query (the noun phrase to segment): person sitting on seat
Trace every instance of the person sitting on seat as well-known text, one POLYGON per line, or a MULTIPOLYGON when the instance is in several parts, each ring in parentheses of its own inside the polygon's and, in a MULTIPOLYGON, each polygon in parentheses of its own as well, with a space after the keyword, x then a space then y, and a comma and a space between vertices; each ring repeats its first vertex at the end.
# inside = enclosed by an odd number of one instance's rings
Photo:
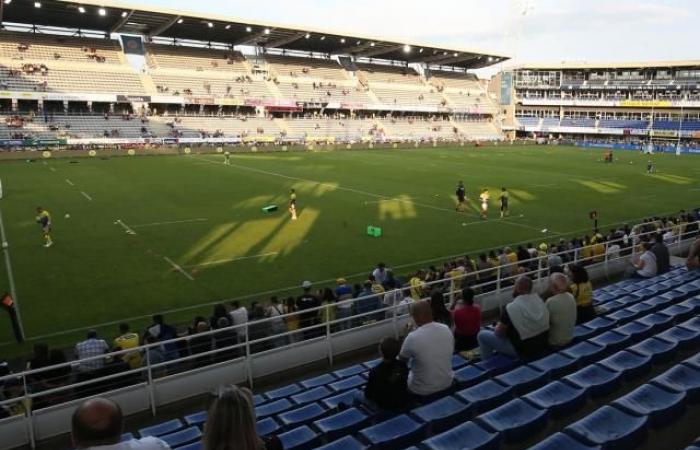
POLYGON ((380 341, 379 349, 382 359, 379 364, 370 370, 366 388, 365 386, 364 397, 378 407, 384 410, 399 410, 405 407, 408 402, 407 380, 408 376, 408 369, 405 362, 397 359, 401 347, 398 341, 392 337, 386 337, 380 341))

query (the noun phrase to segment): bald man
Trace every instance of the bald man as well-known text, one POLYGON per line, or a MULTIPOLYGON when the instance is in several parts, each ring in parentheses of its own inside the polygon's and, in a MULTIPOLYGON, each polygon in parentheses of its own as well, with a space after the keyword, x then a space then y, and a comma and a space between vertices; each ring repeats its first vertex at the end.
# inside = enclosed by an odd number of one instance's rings
POLYGON ((452 386, 453 378, 452 364, 451 362, 454 349, 454 338, 452 333, 446 325, 434 322, 430 303, 426 301, 419 301, 412 306, 411 313, 417 328, 407 336, 400 351, 399 358, 409 363, 410 369, 408 380, 408 390, 418 397, 427 397, 444 391, 452 386))
POLYGON ((572 294, 568 291, 569 281, 566 275, 559 273, 553 273, 549 278, 550 292, 553 294, 546 300, 545 304, 549 312, 549 319, 550 327, 548 337, 548 342, 551 347, 558 348, 568 345, 573 338, 577 315, 576 301, 572 294))
POLYGON ((76 449, 113 450, 170 450, 169 446, 161 440, 153 437, 148 437, 137 440, 136 439, 120 442, 123 431, 123 416, 120 407, 111 400, 103 398, 94 398, 85 401, 76 409, 72 417, 72 431, 71 435, 73 445, 76 449))

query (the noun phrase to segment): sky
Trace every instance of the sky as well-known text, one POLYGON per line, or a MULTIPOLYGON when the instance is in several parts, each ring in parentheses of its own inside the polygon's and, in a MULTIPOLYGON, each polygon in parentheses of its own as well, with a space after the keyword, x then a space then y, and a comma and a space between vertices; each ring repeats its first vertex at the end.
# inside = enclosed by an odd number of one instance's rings
MULTIPOLYGON (((440 0, 427 1, 407 0, 232 0, 225 1, 203 0, 140 0, 141 5, 232 16, 246 19, 351 31, 357 34, 365 33, 387 38, 402 38, 428 44, 479 49, 510 55, 515 59, 507 64, 572 61, 580 62, 649 61, 700 59, 697 45, 700 40, 700 2, 696 0, 440 0)), ((479 73, 486 77, 496 68, 479 73)))

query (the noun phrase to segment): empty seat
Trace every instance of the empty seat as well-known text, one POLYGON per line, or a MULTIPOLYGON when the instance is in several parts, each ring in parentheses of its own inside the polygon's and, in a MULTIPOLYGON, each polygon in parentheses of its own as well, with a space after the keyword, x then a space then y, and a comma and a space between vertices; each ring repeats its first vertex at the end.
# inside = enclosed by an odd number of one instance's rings
POLYGON ((672 317, 674 322, 681 322, 686 320, 690 318, 694 313, 694 307, 688 306, 681 304, 676 304, 667 307, 659 311, 657 313, 672 317))
POLYGON ((547 374, 534 368, 527 366, 521 366, 496 377, 495 380, 504 385, 512 387, 515 395, 518 395, 531 390, 544 384, 547 378, 547 374))
POLYGON ((461 387, 471 386, 478 383, 482 380, 486 378, 487 373, 482 369, 474 365, 468 365, 454 372, 454 379, 457 385, 461 387))
POLYGON ((123 433, 121 436, 121 442, 128 441, 134 439, 134 435, 132 433, 128 432, 127 433, 123 433))
POLYGON ((615 300, 611 300, 601 305, 605 310, 605 311, 609 313, 625 307, 628 306, 624 303, 622 303, 615 300))
POLYGON ((603 406, 584 418, 566 427, 564 431, 579 441, 594 445, 598 445, 605 450, 621 450, 634 448, 644 437, 646 430, 647 416, 634 416, 610 406, 603 406))
POLYGON ((266 402, 267 400, 264 396, 257 394, 252 396, 254 397, 253 398, 254 406, 258 406, 266 402))
POLYGON ((346 406, 351 406, 355 398, 359 395, 361 395, 361 391, 358 389, 351 389, 353 390, 346 391, 340 394, 325 398, 320 402, 328 409, 338 409, 341 405, 346 406))
POLYGON ((451 396, 447 396, 426 405, 413 409, 410 414, 414 417, 428 425, 432 433, 438 433, 464 421, 470 413, 472 406, 462 402, 451 396))
POLYGON ((474 420, 478 423, 484 426, 489 430, 500 433, 505 441, 511 443, 520 441, 542 429, 546 425, 548 412, 547 410, 539 409, 521 399, 514 399, 504 405, 479 416, 474 420))
POLYGON ((466 422, 443 433, 423 441, 422 446, 429 450, 497 450, 500 445, 500 437, 499 433, 490 432, 473 422, 466 422))
POLYGON ((696 314, 700 313, 700 296, 698 296, 686 300, 679 304, 680 305, 688 307, 692 309, 694 314, 696 314))
POLYGON ((641 313, 631 310, 629 306, 628 308, 623 308, 609 314, 606 317, 616 321, 619 324, 623 324, 631 321, 638 317, 641 313))
POLYGON ((183 428, 183 423, 178 419, 174 419, 172 420, 155 425, 149 427, 143 428, 138 431, 140 437, 154 436, 156 437, 172 433, 179 430, 183 428))
POLYGON ((599 364, 607 369, 617 372, 621 372, 626 379, 631 379, 639 376, 651 370, 652 363, 652 359, 650 355, 641 355, 633 352, 625 351, 621 351, 609 357, 600 361, 599 364))
POLYGON ((695 330, 700 330, 700 317, 697 316, 684 322, 679 325, 683 326, 683 327, 695 330))
POLYGON ((381 363, 383 359, 379 358, 363 363, 362 365, 367 369, 371 369, 375 367, 381 363))
POLYGON ((296 394, 290 397, 290 400, 299 405, 317 401, 327 397, 333 394, 328 388, 321 386, 296 394))
POLYGON ((630 338, 628 335, 623 334, 612 331, 607 331, 587 341, 604 347, 605 347, 604 353, 609 354, 613 353, 625 347, 629 344, 630 338))
POLYGON ((664 308, 672 304, 672 300, 660 296, 656 296, 644 301, 643 303, 650 306, 652 311, 656 311, 664 308))
POLYGON ((337 380, 337 378, 331 374, 326 374, 319 376, 302 381, 299 383, 303 388, 307 389, 311 389, 315 388, 319 386, 323 386, 333 382, 337 380))
POLYGON ((699 352, 684 361, 683 363, 689 366, 698 370, 700 370, 700 352, 699 352))
POLYGON ((345 378, 357 375, 368 370, 362 365, 357 365, 351 366, 347 368, 338 370, 332 373, 338 378, 345 378))
POLYGON ((257 418, 262 418, 280 413, 290 409, 294 406, 289 400, 285 399, 270 402, 262 405, 255 408, 255 413, 257 418))
POLYGON ((623 305, 628 306, 638 302, 641 300, 637 297, 632 295, 627 295, 620 297, 619 297, 614 301, 616 301, 623 304, 623 305))
POLYGON ((700 342, 700 330, 693 330, 680 326, 676 326, 656 335, 657 338, 672 342, 676 342, 681 349, 691 349, 696 347, 700 342))
POLYGON ((172 450, 201 450, 203 449, 203 445, 201 441, 183 445, 172 450))
POLYGON ((473 365, 483 370, 489 374, 489 376, 494 376, 507 371, 515 367, 519 364, 517 359, 507 356, 498 354, 478 363, 473 365))
POLYGON ((195 426, 194 426, 172 433, 159 436, 159 438, 168 444, 172 448, 173 448, 199 440, 201 438, 202 434, 199 428, 195 426))
POLYGON ((368 447, 350 435, 345 437, 329 443, 323 446, 317 448, 316 450, 364 450, 368 447))
POLYGON ((673 322, 673 317, 664 314, 656 313, 652 313, 638 319, 639 322, 645 324, 652 326, 652 333, 655 334, 659 332, 672 326, 673 322))
MULTIPOLYGON (((687 297, 687 295, 685 292, 674 289, 664 293, 658 296, 665 299, 669 299, 670 303, 675 303, 679 302, 687 297)), ((674 285, 676 284, 673 282, 664 282, 674 285)))
POLYGON ((629 347, 628 350, 641 355, 647 355, 651 356, 653 364, 658 364, 670 361, 674 356, 677 350, 678 344, 674 342, 670 342, 652 337, 642 341, 639 343, 629 347))
POLYGON ((335 392, 340 392, 358 387, 364 385, 366 381, 365 378, 359 375, 355 375, 350 377, 342 379, 328 385, 329 389, 335 392))
POLYGON ((268 400, 275 400, 291 396, 298 393, 302 391, 302 389, 299 385, 295 384, 291 384, 278 389, 277 389, 266 392, 264 395, 268 400))
POLYGON ((585 341, 574 345, 560 352, 564 355, 576 360, 580 364, 585 364, 600 359, 605 349, 603 346, 592 343, 589 341, 585 341))
POLYGON ((675 420, 683 413, 685 406, 686 392, 671 392, 660 388, 652 384, 645 384, 624 396, 619 398, 612 403, 612 405, 632 415, 641 415, 648 416, 649 420, 649 424, 656 427, 668 424, 675 420))
POLYGON ((207 418, 207 411, 201 411, 196 413, 191 414, 184 417, 185 424, 188 426, 199 426, 206 422, 207 418))
POLYGON ((587 327, 584 325, 577 325, 574 329, 573 342, 579 342, 587 339, 596 335, 598 331, 587 327))
POLYGON ((615 329, 616 332, 630 336, 631 341, 637 342, 650 336, 652 332, 652 326, 640 323, 640 322, 635 321, 626 324, 622 326, 615 329))
POLYGON ((369 443, 372 448, 388 450, 398 450, 413 444, 423 436, 426 428, 426 424, 417 422, 404 414, 393 418, 362 430, 359 433, 365 441, 369 443))
POLYGON ((452 357, 452 366, 453 370, 455 370, 464 366, 469 362, 458 354, 454 354, 452 357))
POLYGON ((350 408, 338 413, 313 422, 313 427, 323 434, 329 440, 345 434, 352 434, 367 425, 371 417, 357 408, 350 408))
POLYGON ((563 375, 572 372, 575 368, 578 361, 560 353, 555 353, 529 363, 528 365, 548 374, 551 378, 557 378, 563 375))
POLYGON ((521 397, 538 408, 549 410, 550 414, 555 418, 567 416, 574 413, 585 404, 586 398, 586 389, 558 381, 554 381, 537 390, 521 397))
POLYGON ((689 366, 679 364, 653 379, 652 383, 662 388, 675 392, 685 392, 688 397, 688 401, 693 402, 700 399, 700 371, 689 366))
MULTIPOLYGON (((649 313, 653 311, 653 306, 645 302, 640 302, 625 308, 627 309, 638 314, 638 316, 644 315, 649 313)), ((617 327, 616 330, 617 332, 617 327)))
POLYGON ((480 413, 486 411, 502 404, 512 398, 512 394, 513 388, 502 384, 493 380, 487 380, 478 384, 460 391, 455 394, 455 396, 471 406, 475 412, 480 413))
POLYGON ((600 446, 583 443, 564 433, 558 432, 548 437, 539 443, 529 448, 528 450, 600 450, 600 446))
POLYGON ((308 450, 316 447, 319 441, 319 438, 317 434, 307 426, 302 426, 278 435, 284 450, 308 450))
POLYGON ((611 329, 615 326, 616 322, 615 321, 605 317, 598 317, 596 318, 584 323, 585 326, 593 330, 600 332, 606 331, 611 329))
POLYGON ((595 364, 586 367, 570 375, 563 377, 565 381, 586 390, 591 397, 597 397, 606 395, 614 391, 620 385, 622 373, 609 370, 595 364))
POLYGON ((325 415, 327 410, 315 402, 310 404, 306 405, 299 408, 287 411, 278 415, 277 416, 278 421, 284 426, 288 428, 297 427, 295 426, 306 424, 325 415))
POLYGON ((269 417, 261 420, 258 420, 256 426, 258 434, 263 437, 269 435, 278 431, 282 428, 280 426, 273 418, 269 417))

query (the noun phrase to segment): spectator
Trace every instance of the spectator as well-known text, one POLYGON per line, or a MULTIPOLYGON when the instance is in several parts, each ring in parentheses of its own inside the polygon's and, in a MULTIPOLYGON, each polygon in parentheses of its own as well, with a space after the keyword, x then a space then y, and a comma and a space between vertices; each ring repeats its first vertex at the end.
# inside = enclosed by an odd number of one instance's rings
MULTIPOLYGON (((294 313, 297 311, 295 298, 289 296, 285 301, 284 314, 285 312, 285 321, 287 328, 288 332, 292 332, 299 329, 299 315, 294 313)), ((297 332, 296 334, 290 334, 289 337, 290 341, 293 342, 299 340, 299 336, 297 332)))
POLYGON ((379 364, 370 370, 368 379, 364 393, 365 398, 381 409, 386 410, 400 410, 406 406, 408 402, 407 380, 408 376, 408 369, 405 362, 397 359, 401 347, 398 341, 392 337, 386 337, 380 342, 379 349, 382 360, 379 364))
POLYGON ((338 329, 343 330, 350 327, 350 322, 344 319, 351 317, 353 313, 354 302, 352 301, 353 295, 352 287, 347 282, 346 278, 338 278, 336 281, 337 286, 335 290, 335 294, 337 298, 338 304, 336 308, 336 320, 338 320, 337 327, 338 329))
POLYGON ((450 307, 452 314, 454 326, 455 350, 459 352, 470 350, 478 346, 477 337, 481 324, 481 310, 480 306, 474 304, 474 299, 475 293, 471 288, 467 287, 462 290, 462 298, 460 302, 451 304, 450 307))
MULTIPOLYGON (((58 349, 51 349, 49 355, 49 362, 48 366, 58 366, 45 372, 46 376, 44 383, 47 389, 53 389, 68 385, 71 373, 71 366, 67 362, 64 352, 58 349)), ((71 390, 68 389, 53 393, 47 396, 46 401, 50 404, 56 404, 69 401, 71 397, 71 390)))
MULTIPOLYGON (((323 307, 320 311, 320 323, 326 323, 335 321, 336 317, 336 298, 333 290, 327 287, 323 289, 318 291, 317 295, 321 300, 321 306, 323 307)), ((319 335, 323 331, 319 330, 319 335)))
MULTIPOLYGON (((166 361, 166 354, 162 345, 155 345, 159 342, 156 336, 149 334, 147 334, 144 340, 144 345, 150 346, 144 350, 144 354, 141 361, 145 361, 147 365, 152 366, 160 364, 166 361)), ((164 367, 157 367, 159 368, 151 369, 154 377, 159 377, 165 375, 168 370, 164 367)))
POLYGON ((577 307, 577 319, 576 323, 579 324, 589 321, 595 317, 595 310, 593 306, 593 288, 588 276, 587 270, 581 265, 576 264, 568 266, 572 280, 572 284, 570 286, 570 290, 575 299, 577 307))
POLYGON ((452 317, 450 313, 447 309, 445 305, 445 300, 444 296, 440 290, 434 289, 431 295, 430 302, 432 311, 433 321, 444 324, 451 328, 452 325, 452 317))
MULTIPOLYGON (((140 344, 139 337, 137 333, 130 332, 129 325, 125 323, 119 325, 120 335, 113 340, 113 348, 120 348, 123 350, 128 350, 137 348, 140 344)), ((133 369, 137 368, 141 366, 141 354, 137 351, 132 351, 121 355, 121 359, 133 369)))
POLYGON ((283 317, 284 313, 284 306, 281 301, 277 296, 271 296, 269 304, 265 313, 265 317, 270 319, 270 334, 273 336, 280 336, 272 344, 276 347, 287 345, 288 341, 287 337, 281 335, 287 332, 287 327, 283 317))
POLYGON ((235 330, 230 328, 231 326, 231 322, 229 317, 221 317, 217 320, 216 329, 217 331, 213 334, 214 342, 214 348, 218 350, 227 349, 218 352, 214 355, 216 361, 224 361, 233 359, 239 356, 240 352, 238 348, 229 348, 238 344, 238 336, 235 330))
MULTIPOLYGON (((368 313, 372 311, 375 311, 381 308, 381 301, 378 295, 375 295, 372 291, 373 284, 370 280, 366 280, 363 286, 363 290, 358 294, 358 298, 356 300, 356 314, 358 315, 368 313)), ((367 314, 358 318, 359 323, 363 324, 374 320, 373 316, 367 314)))
POLYGON ((450 330, 446 325, 437 323, 433 321, 431 304, 426 301, 421 301, 414 304, 412 308, 412 315, 417 328, 406 336, 398 358, 409 362, 410 368, 408 379, 408 388, 411 393, 419 397, 425 397, 442 392, 451 387, 453 380, 452 362, 451 361, 454 348, 454 339, 450 330))
POLYGON ((383 300, 383 306, 390 309, 387 310, 385 315, 387 318, 392 317, 396 314, 396 309, 395 307, 399 305, 403 299, 403 292, 401 289, 397 289, 396 282, 392 277, 387 280, 386 285, 387 290, 385 293, 383 300))
POLYGON ((231 309, 229 313, 233 326, 237 326, 236 331, 238 335, 238 342, 245 342, 246 338, 246 326, 242 326, 248 322, 248 312, 244 305, 243 307, 238 300, 231 302, 231 309))
POLYGON ((410 289, 410 295, 413 300, 418 301, 423 298, 423 291, 425 287, 425 272, 419 269, 409 281, 410 289))
POLYGON ((262 438, 257 434, 255 413, 252 394, 248 389, 236 387, 232 385, 221 389, 208 411, 208 417, 202 440, 202 450, 282 450, 282 444, 276 436, 262 438))
POLYGON ((686 259, 686 267, 690 270, 700 268, 700 236, 698 236, 691 245, 686 259))
POLYGON ((217 304, 214 308, 213 313, 209 320, 209 325, 212 329, 216 329, 218 322, 221 317, 228 317, 228 314, 225 305, 221 304, 217 304))
POLYGON ((390 277, 391 273, 389 269, 387 269, 384 263, 380 262, 372 272, 372 276, 373 276, 376 282, 383 286, 384 286, 390 277))
POLYGON ((303 293, 297 299, 297 310, 300 311, 299 318, 300 328, 304 329, 303 335, 305 339, 311 339, 318 336, 319 329, 307 329, 313 327, 319 323, 319 310, 313 308, 318 308, 320 305, 320 300, 313 294, 311 292, 312 283, 309 281, 304 281, 302 284, 303 293))
POLYGON ((660 275, 669 272, 671 267, 670 260, 670 254, 668 249, 664 242, 663 237, 661 233, 657 233, 655 236, 655 242, 652 246, 650 250, 654 255, 656 260, 657 268, 657 275, 660 275))
MULTIPOLYGON (((196 324, 195 333, 192 337, 188 339, 189 355, 197 355, 212 351, 212 334, 203 334, 208 332, 210 328, 207 322, 202 320, 196 324)), ((196 358, 193 362, 196 367, 201 367, 210 363, 210 355, 204 355, 196 358)))
POLYGON ((522 275, 516 280, 513 292, 514 300, 507 305, 494 331, 488 330, 483 330, 477 335, 482 358, 487 359, 493 355, 494 351, 503 354, 524 359, 533 359, 542 353, 547 347, 547 339, 549 328, 549 313, 542 300, 536 293, 532 293, 533 285, 532 280, 527 276, 522 275))
POLYGON ((252 309, 251 321, 249 325, 249 341, 261 341, 251 344, 251 352, 256 353, 264 351, 272 348, 271 340, 267 339, 270 335, 270 322, 265 320, 265 310, 263 306, 257 303, 252 309))
POLYGON ((163 341, 170 341, 177 338, 177 330, 172 326, 166 323, 162 315, 159 314, 152 317, 153 323, 146 329, 146 334, 154 337, 158 342, 164 342, 163 346, 162 344, 163 356, 168 360, 178 359, 179 355, 179 351, 176 342, 165 342, 163 341))
POLYGON ((655 254, 651 250, 652 245, 648 242, 643 242, 642 245, 643 253, 637 262, 633 264, 635 271, 632 275, 633 278, 649 278, 655 276, 657 273, 657 263, 655 254))
POLYGON ((85 449, 114 450, 168 450, 171 448, 166 443, 156 437, 148 437, 121 442, 123 430, 123 416, 120 407, 112 401, 107 399, 97 397, 85 401, 73 412, 71 438, 73 447, 79 450, 85 449))
MULTIPOLYGON (((103 339, 99 339, 96 330, 89 330, 86 336, 86 340, 77 343, 75 347, 75 352, 77 360, 82 360, 86 358, 95 357, 107 353, 109 349, 108 345, 103 339)), ((105 363, 104 358, 96 358, 88 361, 80 361, 78 364, 78 371, 82 373, 94 372, 104 367, 105 363)))
POLYGON ((549 276, 550 288, 553 295, 546 300, 545 304, 549 313, 549 329, 548 340, 551 347, 558 348, 563 347, 569 344, 573 338, 574 329, 576 322, 576 301, 573 296, 568 290, 568 280, 565 274, 559 273, 555 273, 549 276))

